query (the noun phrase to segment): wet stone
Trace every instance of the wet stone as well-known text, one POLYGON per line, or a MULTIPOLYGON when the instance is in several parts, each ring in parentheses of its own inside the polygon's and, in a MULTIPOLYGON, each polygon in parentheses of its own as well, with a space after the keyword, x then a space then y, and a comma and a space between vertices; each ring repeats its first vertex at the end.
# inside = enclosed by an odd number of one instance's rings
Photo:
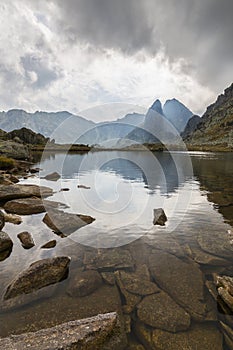
POLYGON ((41 246, 41 249, 50 249, 55 247, 57 243, 57 241, 56 240, 52 240, 50 241, 45 244, 41 246))
POLYGON ((163 209, 161 208, 157 208, 159 209, 154 209, 154 215, 153 224, 156 225, 164 226, 166 221, 167 221, 167 218, 165 213, 163 209))
POLYGON ((24 247, 22 248, 29 249, 35 246, 35 244, 32 236, 31 233, 30 233, 26 231, 19 233, 17 236, 21 242, 22 246, 24 247))
POLYGON ((8 234, 2 231, 0 231, 0 252, 3 252, 7 250, 11 250, 13 245, 13 243, 11 239, 8 234))
POLYGON ((70 281, 67 290, 67 292, 70 296, 75 297, 83 297, 88 295, 92 293, 102 285, 102 279, 100 275, 97 271, 91 270, 87 271, 77 271, 76 277, 75 275, 70 281))
POLYGON ((61 178, 60 174, 56 173, 58 172, 54 172, 52 173, 51 173, 47 175, 44 177, 46 180, 52 181, 56 181, 61 178))
POLYGON ((231 244, 232 236, 225 232, 210 232, 209 234, 207 233, 203 234, 205 233, 199 234, 199 235, 197 239, 198 243, 203 250, 211 254, 219 256, 225 258, 232 258, 233 254, 233 245, 231 244))
POLYGON ((5 218, 4 214, 0 209, 0 231, 1 231, 5 224, 5 218))
POLYGON ((109 285, 115 285, 115 278, 114 273, 110 272, 102 272, 101 275, 104 282, 109 285))

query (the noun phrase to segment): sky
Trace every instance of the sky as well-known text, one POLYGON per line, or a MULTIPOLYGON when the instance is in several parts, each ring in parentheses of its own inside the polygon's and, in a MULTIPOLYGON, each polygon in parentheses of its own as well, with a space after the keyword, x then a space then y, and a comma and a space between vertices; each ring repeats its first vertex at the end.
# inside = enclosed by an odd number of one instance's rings
MULTIPOLYGON (((37 110, 54 111, 67 110, 75 114, 85 115, 86 111, 95 110, 96 106, 109 104, 117 106, 115 114, 123 113, 122 106, 126 104, 133 110, 141 111, 150 106, 157 97, 164 103, 167 99, 177 98, 196 114, 202 114, 210 103, 214 102, 219 94, 232 83, 233 63, 233 0, 68 0, 0 0, 0 110, 18 108, 33 112, 37 110)), ((97 118, 109 119, 114 118, 114 111, 111 116, 102 114, 97 118)), ((86 112, 94 118, 94 113, 86 112)))

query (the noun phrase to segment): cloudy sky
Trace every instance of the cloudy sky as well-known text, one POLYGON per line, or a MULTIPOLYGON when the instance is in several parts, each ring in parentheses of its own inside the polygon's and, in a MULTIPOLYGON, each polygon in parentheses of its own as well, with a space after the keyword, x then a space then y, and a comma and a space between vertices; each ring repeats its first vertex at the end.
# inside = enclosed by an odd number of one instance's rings
POLYGON ((0 0, 0 110, 7 110, 13 108, 22 108, 28 111, 43 110, 50 111, 67 110, 77 114, 86 109, 108 103, 124 103, 148 107, 157 97, 163 102, 167 99, 176 97, 196 113, 202 113, 208 104, 214 101, 217 95, 232 82, 233 39, 233 0, 73 0, 0 0))

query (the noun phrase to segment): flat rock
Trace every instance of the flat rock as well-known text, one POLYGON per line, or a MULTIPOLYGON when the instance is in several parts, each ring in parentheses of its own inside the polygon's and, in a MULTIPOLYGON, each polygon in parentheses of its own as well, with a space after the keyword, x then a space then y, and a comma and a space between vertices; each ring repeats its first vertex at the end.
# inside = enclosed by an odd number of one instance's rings
POLYGON ((137 313, 139 320, 148 325, 154 328, 162 329, 170 332, 174 332, 183 331, 189 328, 190 324, 190 318, 189 314, 169 297, 165 292, 162 291, 159 293, 147 296, 137 305, 137 313))
POLYGON ((194 261, 200 264, 204 265, 221 266, 225 266, 231 264, 231 262, 230 261, 225 259, 208 253, 200 249, 194 247, 190 248, 191 251, 191 255, 194 261))
POLYGON ((200 320, 204 318, 206 313, 206 307, 203 303, 204 299, 204 291, 203 276, 197 264, 191 262, 186 262, 168 253, 159 250, 149 257, 149 266, 151 274, 160 287, 165 291, 181 306, 195 319, 200 320))
POLYGON ((90 349, 101 350, 112 350, 114 349, 121 350, 125 349, 127 341, 124 331, 117 313, 110 313, 108 314, 101 314, 97 316, 80 320, 72 321, 50 328, 40 330, 34 333, 29 333, 13 336, 7 338, 1 339, 0 349, 5 350, 22 350, 26 349, 37 350, 46 350, 75 349, 86 350, 90 349))
POLYGON ((29 249, 35 246, 35 244, 32 236, 31 233, 30 233, 26 231, 19 233, 17 236, 21 242, 23 247, 26 249, 29 249))
POLYGON ((162 233, 159 234, 155 232, 152 233, 151 230, 147 235, 142 238, 143 242, 145 242, 145 243, 153 248, 165 251, 178 257, 184 257, 185 255, 183 250, 180 244, 169 234, 162 233))
POLYGON ((12 200, 7 202, 4 206, 4 208, 7 213, 11 213, 21 215, 27 215, 36 214, 44 212, 48 209, 53 208, 57 208, 61 207, 66 208, 68 207, 64 204, 57 202, 53 201, 43 200, 41 198, 35 197, 31 197, 33 198, 25 198, 12 200))
POLYGON ((56 173, 58 172, 54 172, 52 173, 51 173, 47 175, 44 177, 46 180, 52 181, 56 181, 61 178, 60 174, 56 173))
POLYGON ((0 209, 0 231, 1 231, 5 224, 5 218, 4 214, 0 209))
POLYGON ((146 349, 167 350, 223 350, 222 339, 222 335, 215 325, 202 323, 194 325, 188 331, 184 332, 173 333, 158 329, 151 331, 142 324, 137 324, 136 329, 137 335, 141 341, 144 345, 146 349))
POLYGON ((50 249, 55 247, 57 243, 57 241, 56 240, 52 240, 50 241, 45 244, 41 246, 41 249, 50 249))
POLYGON ((113 249, 101 249, 95 254, 92 252, 86 252, 84 256, 84 266, 85 264, 87 269, 96 269, 102 271, 112 271, 122 269, 128 269, 132 270, 134 268, 134 264, 133 260, 129 251, 121 248, 117 248, 113 249))
POLYGON ((102 283, 102 279, 100 275, 97 271, 91 270, 87 270, 89 271, 77 271, 77 272, 76 276, 72 279, 70 281, 67 290, 67 292, 70 296, 75 297, 83 297, 92 293, 101 286, 102 283))
POLYGON ((54 284, 62 280, 67 274, 70 262, 70 257, 54 257, 56 258, 51 258, 40 260, 30 265, 29 268, 22 272, 11 282, 6 291, 4 295, 4 301, 15 297, 21 294, 28 294, 34 291, 42 288, 51 284, 54 284))
POLYGON ((26 184, 15 184, 13 185, 0 185, 0 201, 7 201, 20 198, 26 198, 35 196, 38 197, 47 197, 52 195, 54 191, 50 188, 43 186, 32 185, 26 184))
POLYGON ((140 274, 134 273, 128 273, 124 271, 119 271, 118 275, 125 289, 130 293, 143 296, 152 294, 157 293, 160 291, 160 290, 156 284, 148 280, 146 275, 146 278, 140 274))
POLYGON ((51 229, 56 233, 59 234, 68 235, 82 227, 88 224, 91 224, 95 219, 90 216, 86 215, 78 214, 73 214, 69 213, 59 210, 53 209, 49 209, 49 210, 46 214, 43 219, 43 222, 51 229))
POLYGON ((164 226, 166 221, 167 221, 167 218, 165 213, 163 209, 161 208, 157 208, 159 209, 154 209, 154 215, 153 224, 156 225, 164 226))
POLYGON ((197 239, 198 243, 203 250, 211 254, 219 256, 225 258, 232 258, 233 254, 233 245, 231 244, 232 238, 232 236, 225 232, 211 232, 208 234, 199 234, 197 239))
POLYGON ((3 252, 7 250, 11 250, 13 245, 13 243, 11 239, 8 234, 2 231, 0 231, 0 252, 3 252))

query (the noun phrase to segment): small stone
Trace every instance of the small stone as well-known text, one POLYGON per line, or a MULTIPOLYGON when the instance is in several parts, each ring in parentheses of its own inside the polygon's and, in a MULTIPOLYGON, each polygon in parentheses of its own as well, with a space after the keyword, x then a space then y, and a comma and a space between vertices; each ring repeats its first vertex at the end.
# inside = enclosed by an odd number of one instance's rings
POLYGON ((57 242, 56 240, 52 240, 48 242, 42 246, 41 245, 41 249, 47 249, 54 248, 56 246, 57 242))
POLYGON ((159 209, 154 209, 154 217, 153 224, 156 225, 164 226, 166 221, 167 221, 167 218, 165 213, 163 209, 161 208, 157 208, 159 209))
POLYGON ((17 236, 21 242, 23 247, 26 249, 29 249, 36 245, 35 244, 32 236, 31 233, 30 233, 26 231, 19 233, 17 236))
POLYGON ((52 181, 56 181, 61 178, 60 174, 56 173, 58 172, 54 172, 52 173, 51 173, 47 175, 44 177, 46 180, 52 181))
POLYGON ((22 219, 19 215, 13 214, 4 213, 5 221, 6 222, 12 223, 13 224, 18 225, 22 223, 22 219))
POLYGON ((90 187, 88 186, 83 185, 79 185, 76 187, 83 189, 90 189, 90 187))

